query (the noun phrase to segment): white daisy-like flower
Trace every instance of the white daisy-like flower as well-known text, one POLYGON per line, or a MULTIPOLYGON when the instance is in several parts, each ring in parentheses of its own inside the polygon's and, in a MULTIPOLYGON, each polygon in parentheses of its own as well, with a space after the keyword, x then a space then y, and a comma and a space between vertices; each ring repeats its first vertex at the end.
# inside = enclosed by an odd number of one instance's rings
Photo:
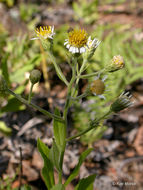
POLYGON ((100 97, 101 99, 105 99, 105 96, 103 95, 105 91, 105 87, 108 86, 104 84, 104 82, 107 78, 107 76, 105 76, 101 79, 100 80, 100 76, 99 74, 96 78, 95 76, 95 80, 91 83, 90 89, 90 92, 96 96, 100 97))
POLYGON ((48 39, 53 39, 54 34, 55 36, 54 30, 54 26, 42 26, 44 27, 40 26, 40 28, 35 29, 35 32, 37 37, 30 39, 33 40, 39 39, 44 40, 50 38, 48 39))
POLYGON ((92 41, 91 38, 91 36, 89 36, 87 43, 88 48, 90 49, 94 48, 92 49, 95 49, 100 45, 101 41, 100 41, 96 38, 95 37, 92 41))
POLYGON ((75 53, 85 53, 86 51, 87 44, 88 40, 88 36, 87 32, 83 29, 84 30, 80 29, 75 29, 71 31, 68 34, 68 39, 66 39, 64 44, 69 51, 70 52, 74 54, 75 53))

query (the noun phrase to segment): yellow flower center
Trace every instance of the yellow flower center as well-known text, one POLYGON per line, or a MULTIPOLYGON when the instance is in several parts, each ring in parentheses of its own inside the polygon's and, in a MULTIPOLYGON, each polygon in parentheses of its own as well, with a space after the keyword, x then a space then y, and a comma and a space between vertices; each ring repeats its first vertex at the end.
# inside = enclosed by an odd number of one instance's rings
POLYGON ((83 29, 84 30, 79 29, 81 30, 75 29, 69 32, 69 34, 68 39, 69 37, 68 41, 69 39, 69 44, 72 46, 79 48, 85 46, 87 44, 88 36, 87 32, 83 29))
POLYGON ((96 95, 100 95, 104 93, 105 87, 105 86, 103 81, 99 79, 98 79, 94 81, 91 85, 90 89, 92 93, 96 93, 96 95))
POLYGON ((38 28, 35 30, 37 37, 42 37, 46 39, 47 38, 51 35, 52 31, 52 30, 51 26, 45 26, 41 27, 40 25, 40 28, 38 28))

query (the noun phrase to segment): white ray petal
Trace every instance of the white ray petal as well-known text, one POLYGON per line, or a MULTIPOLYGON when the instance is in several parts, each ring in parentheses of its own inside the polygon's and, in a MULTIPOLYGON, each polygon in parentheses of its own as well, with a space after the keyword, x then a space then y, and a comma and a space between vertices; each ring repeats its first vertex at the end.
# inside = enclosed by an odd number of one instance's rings
POLYGON ((76 53, 76 48, 74 46, 73 49, 72 53, 76 53))
POLYGON ((107 79, 107 75, 105 75, 102 80, 103 82, 107 79))
POLYGON ((31 40, 35 40, 40 38, 36 37, 34 38, 29 39, 31 40))
POLYGON ((105 100, 105 99, 104 95, 98 95, 100 98, 105 100))
POLYGON ((73 46, 72 46, 69 48, 69 52, 72 52, 73 50, 73 46))
POLYGON ((79 53, 79 49, 77 47, 76 49, 76 53, 79 53))
POLYGON ((68 42, 67 40, 64 44, 64 45, 68 44, 68 42))
POLYGON ((66 47, 68 50, 70 47, 70 45, 68 43, 66 47))

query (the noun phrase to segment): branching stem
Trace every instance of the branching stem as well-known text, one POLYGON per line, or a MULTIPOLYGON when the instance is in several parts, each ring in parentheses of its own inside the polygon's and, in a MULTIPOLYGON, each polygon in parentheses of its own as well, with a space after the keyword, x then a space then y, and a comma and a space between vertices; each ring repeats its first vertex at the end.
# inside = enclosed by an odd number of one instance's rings
POLYGON ((33 103, 29 103, 26 99, 23 98, 19 95, 14 93, 12 90, 8 89, 7 88, 8 93, 12 95, 13 96, 26 105, 36 109, 45 115, 51 118, 56 119, 60 121, 64 122, 63 118, 60 117, 49 112, 44 109, 42 109, 42 108, 38 106, 33 103))
POLYGON ((81 136, 93 129, 93 128, 98 127, 100 121, 104 119, 112 113, 110 109, 108 112, 101 117, 96 121, 95 125, 91 125, 90 123, 90 126, 86 129, 71 137, 67 138, 67 141, 69 141, 81 136))

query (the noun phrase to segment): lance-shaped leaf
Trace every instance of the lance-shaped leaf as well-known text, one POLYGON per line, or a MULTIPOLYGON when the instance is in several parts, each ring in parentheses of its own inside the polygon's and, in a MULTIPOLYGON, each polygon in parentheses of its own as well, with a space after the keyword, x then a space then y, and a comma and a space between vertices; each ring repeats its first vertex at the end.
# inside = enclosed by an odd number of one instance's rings
POLYGON ((39 139, 38 138, 37 145, 38 149, 42 157, 44 162, 44 166, 42 170, 42 176, 46 185, 47 188, 50 189, 55 185, 54 178, 54 172, 53 165, 50 158, 50 149, 39 139))
POLYGON ((93 190, 93 185, 96 175, 97 174, 92 174, 94 175, 89 176, 86 178, 81 179, 75 188, 75 190, 84 190, 82 189, 87 190, 93 190))
POLYGON ((53 163, 53 164, 59 172, 62 172, 62 167, 61 169, 60 161, 61 153, 54 139, 53 140, 53 144, 51 149, 50 150, 50 156, 51 160, 53 163))
POLYGON ((79 161, 77 165, 71 174, 66 181, 64 185, 66 186, 78 175, 79 171, 81 165, 85 159, 90 153, 93 149, 91 148, 89 149, 88 149, 82 153, 79 159, 79 161))
MULTIPOLYGON (((65 143, 66 135, 66 126, 64 122, 56 120, 57 119, 54 119, 54 123, 53 128, 54 132, 55 142, 59 151, 60 161, 59 160, 60 164, 60 168, 62 168, 63 159, 64 155, 64 153, 66 142, 65 143)), ((61 114, 60 116, 60 112, 57 107, 55 110, 55 115, 59 116, 60 118, 61 114)))
MULTIPOLYGON (((61 148, 65 145, 66 134, 66 130, 65 123, 61 121, 55 120, 54 118, 54 124, 53 128, 54 130, 54 134, 55 140, 57 145, 61 148)), ((56 115, 60 117, 61 117, 60 112, 57 107, 55 110, 55 115, 56 115)))

